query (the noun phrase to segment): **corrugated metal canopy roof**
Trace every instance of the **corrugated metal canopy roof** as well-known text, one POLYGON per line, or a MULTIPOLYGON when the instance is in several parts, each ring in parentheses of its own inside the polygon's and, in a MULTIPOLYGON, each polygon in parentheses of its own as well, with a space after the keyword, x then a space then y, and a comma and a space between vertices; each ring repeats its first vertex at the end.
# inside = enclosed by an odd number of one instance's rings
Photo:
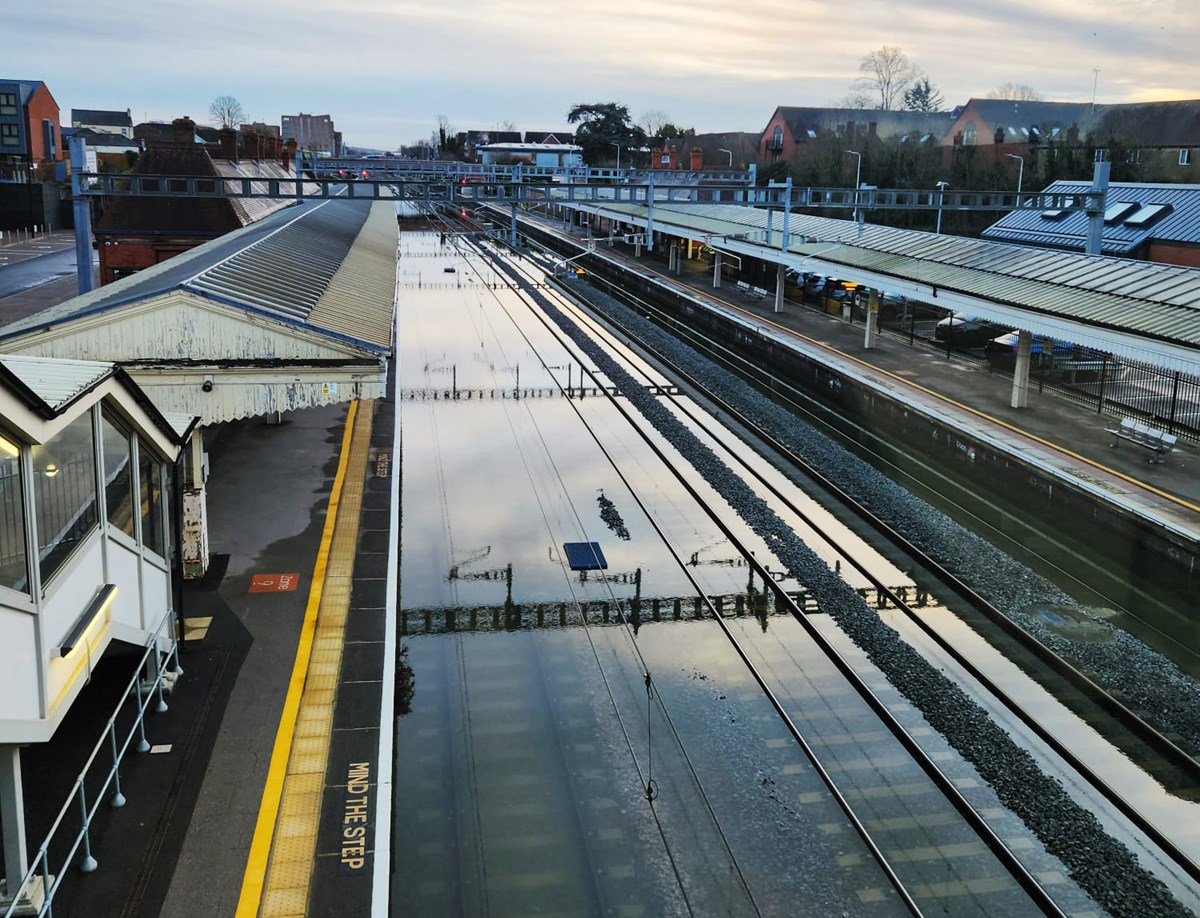
POLYGON ((0 329, 0 341, 182 289, 346 341, 373 352, 387 353, 391 346, 391 320, 394 301, 396 222, 391 203, 363 201, 332 200, 296 205, 151 268, 18 321, 0 329), (315 309, 324 295, 355 296, 355 318, 315 309), (361 244, 370 255, 353 259, 356 271, 370 276, 362 277, 341 269, 361 238, 361 244), (368 231, 362 232, 372 212, 376 213, 368 231), (392 235, 389 245, 381 246, 389 228, 392 235))
POLYGON ((17 355, 0 355, 0 386, 8 389, 30 410, 34 418, 51 419, 67 413, 79 400, 114 378, 119 385, 117 392, 124 392, 145 411, 149 419, 166 437, 167 442, 177 445, 182 444, 198 420, 198 416, 182 413, 163 414, 152 405, 140 387, 115 363, 17 355))
MULTIPOLYGON (((1024 310, 1032 324, 1039 314, 1101 328, 1131 337, 1130 345, 1144 361, 1159 348, 1164 366, 1178 366, 1182 347, 1196 356, 1185 361, 1200 369, 1200 270, 1131 260, 1038 249, 997 242, 868 225, 822 217, 791 214, 789 253, 781 253, 783 214, 773 214, 770 248, 767 244, 767 210, 723 204, 661 205, 654 206, 654 228, 708 240, 718 247, 732 239, 754 248, 754 254, 767 261, 797 266, 814 263, 860 269, 901 281, 957 293, 977 304, 984 316, 989 303, 1024 310)), ((573 206, 645 226, 646 207, 627 204, 577 204, 573 206)))
POLYGON ((114 364, 94 361, 62 360, 14 355, 0 355, 0 366, 26 389, 29 394, 36 397, 48 413, 57 415, 74 401, 114 374, 116 368, 114 364))

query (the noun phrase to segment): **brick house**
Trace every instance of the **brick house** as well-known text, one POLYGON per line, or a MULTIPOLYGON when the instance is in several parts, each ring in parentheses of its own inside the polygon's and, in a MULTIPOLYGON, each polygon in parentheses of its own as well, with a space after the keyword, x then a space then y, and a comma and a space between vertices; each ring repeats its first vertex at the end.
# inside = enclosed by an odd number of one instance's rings
POLYGON ((886 140, 909 138, 917 142, 939 138, 944 134, 950 113, 927 113, 902 111, 780 106, 776 108, 759 138, 758 158, 760 163, 769 163, 780 160, 795 164, 802 161, 822 136, 832 134, 850 143, 861 142, 870 137, 886 140))
POLYGON ((667 138, 659 145, 651 149, 650 166, 651 170, 679 170, 694 171, 730 168, 742 170, 754 161, 760 135, 747 132, 729 132, 691 135, 679 138, 667 138))
POLYGON ((0 178, 18 182, 56 178, 57 164, 66 160, 61 135, 59 106, 43 81, 0 80, 0 178))

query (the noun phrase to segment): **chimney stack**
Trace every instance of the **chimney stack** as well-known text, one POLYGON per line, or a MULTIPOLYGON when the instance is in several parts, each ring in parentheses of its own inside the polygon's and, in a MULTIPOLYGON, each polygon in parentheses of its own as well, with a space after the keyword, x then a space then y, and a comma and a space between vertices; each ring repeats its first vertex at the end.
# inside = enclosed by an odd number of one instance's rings
POLYGON ((187 144, 191 144, 195 142, 195 134, 196 124, 189 117, 183 116, 172 121, 172 140, 174 143, 187 144))
POLYGON ((220 154, 222 158, 227 159, 233 162, 238 162, 237 131, 232 128, 223 128, 218 132, 220 147, 220 154))

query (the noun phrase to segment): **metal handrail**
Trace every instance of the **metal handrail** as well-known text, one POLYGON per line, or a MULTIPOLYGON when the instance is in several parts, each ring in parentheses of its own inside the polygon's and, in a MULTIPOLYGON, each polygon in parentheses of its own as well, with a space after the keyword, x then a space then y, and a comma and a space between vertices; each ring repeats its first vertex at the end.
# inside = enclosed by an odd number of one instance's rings
POLYGON ((36 913, 39 917, 52 914, 53 900, 63 880, 65 873, 82 846, 84 854, 78 868, 85 873, 94 871, 99 865, 91 850, 90 826, 110 786, 114 789, 110 802, 114 808, 124 806, 126 799, 121 788, 119 768, 134 738, 138 737, 137 752, 148 752, 150 747, 145 735, 144 722, 146 710, 157 694, 156 712, 164 712, 168 709, 163 697, 163 678, 173 657, 178 668, 178 642, 174 629, 166 627, 174 622, 174 609, 168 609, 148 641, 144 654, 100 737, 76 779, 69 794, 18 887, 10 892, 12 900, 0 918, 14 918, 18 911, 30 908, 29 893, 36 880, 41 879, 43 897, 36 913), (81 825, 57 873, 51 871, 49 848, 72 808, 77 808, 81 818, 81 825), (84 784, 90 770, 106 744, 111 754, 111 763, 93 803, 89 806, 84 784), (137 699, 135 719, 123 741, 118 742, 116 721, 130 695, 137 699), (154 680, 148 687, 142 683, 142 672, 165 636, 171 643, 165 655, 158 663, 154 680))

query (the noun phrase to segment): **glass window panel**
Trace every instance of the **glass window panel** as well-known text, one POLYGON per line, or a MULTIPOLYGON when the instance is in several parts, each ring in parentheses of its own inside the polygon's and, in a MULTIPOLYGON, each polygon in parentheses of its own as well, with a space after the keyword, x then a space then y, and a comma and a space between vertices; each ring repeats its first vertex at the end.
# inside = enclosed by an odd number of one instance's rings
POLYGON ((161 474, 162 464, 145 443, 141 441, 139 449, 139 480, 141 507, 142 542, 144 546, 165 558, 161 474))
POLYGON ((78 544, 82 542, 97 524, 96 463, 91 417, 90 412, 73 421, 46 444, 32 448, 34 472, 33 487, 36 517, 39 561, 43 585, 47 583, 78 544))
POLYGON ((28 592, 28 578, 27 555, 24 520, 23 492, 20 474, 20 452, 17 444, 0 435, 0 586, 28 592))
POLYGON ((102 417, 102 450, 104 465, 104 477, 108 518, 110 524, 130 536, 135 537, 131 442, 129 433, 104 413, 102 417))

